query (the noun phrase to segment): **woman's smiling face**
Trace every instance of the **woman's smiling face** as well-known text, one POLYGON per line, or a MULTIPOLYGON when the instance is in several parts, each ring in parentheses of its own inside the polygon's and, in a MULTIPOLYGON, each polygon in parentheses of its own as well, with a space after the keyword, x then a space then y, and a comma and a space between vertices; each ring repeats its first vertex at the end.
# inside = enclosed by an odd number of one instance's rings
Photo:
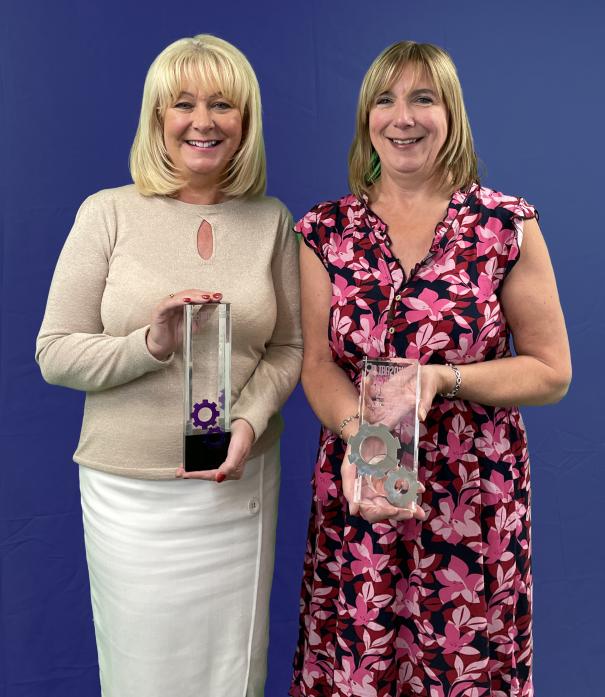
POLYGON ((167 107, 163 120, 163 133, 165 146, 170 160, 183 178, 191 186, 196 187, 215 186, 221 179, 242 141, 242 116, 238 107, 229 99, 218 93, 213 93, 194 84, 184 84, 176 100, 167 107))
POLYGON ((424 70, 419 70, 408 64, 403 69, 394 83, 375 98, 369 114, 369 133, 371 142, 381 161, 381 175, 399 179, 403 176, 423 179, 427 179, 434 175, 437 158, 447 138, 448 130, 448 117, 446 108, 432 82, 424 70))

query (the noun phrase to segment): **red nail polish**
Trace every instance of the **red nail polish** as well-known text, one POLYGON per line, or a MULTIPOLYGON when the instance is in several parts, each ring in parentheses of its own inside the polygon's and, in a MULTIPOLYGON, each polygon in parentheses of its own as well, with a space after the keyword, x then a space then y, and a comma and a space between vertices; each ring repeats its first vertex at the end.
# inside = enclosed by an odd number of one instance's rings
POLYGON ((204 294, 203 293, 202 298, 206 300, 210 299, 210 296, 206 294, 204 294))
POLYGON ((216 478, 216 482, 219 483, 220 483, 225 480, 225 475, 222 473, 217 473, 216 478))
POLYGON ((219 293, 215 293, 214 295, 213 293, 213 297, 217 299, 220 299, 222 296, 223 295, 219 293))
POLYGON ((185 297, 184 299, 183 297, 183 302, 191 302, 191 298, 187 297, 185 297))

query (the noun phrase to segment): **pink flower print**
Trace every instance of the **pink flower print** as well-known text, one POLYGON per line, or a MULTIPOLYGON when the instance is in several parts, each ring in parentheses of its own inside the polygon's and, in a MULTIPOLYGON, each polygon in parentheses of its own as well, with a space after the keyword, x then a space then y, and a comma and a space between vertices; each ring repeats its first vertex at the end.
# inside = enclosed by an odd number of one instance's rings
POLYGON ((487 615, 488 631, 490 636, 494 636, 501 633, 504 627, 501 616, 504 608, 500 605, 496 606, 490 606, 487 611, 487 615))
POLYGON ((405 618, 420 616, 420 610, 418 602, 418 598, 419 594, 417 585, 411 585, 407 578, 401 578, 398 582, 396 588, 396 598, 393 607, 395 612, 405 618))
POLYGON ((464 461, 474 462, 477 459, 475 455, 469 454, 469 450, 472 448, 473 442, 472 438, 468 438, 462 441, 461 436, 452 431, 450 431, 447 436, 447 446, 442 448, 442 450, 447 457, 448 464, 464 461))
POLYGON ((475 632, 471 630, 463 633, 460 630, 453 622, 447 622, 444 635, 437 635, 437 642, 442 647, 445 654, 452 653, 472 654, 477 653, 477 650, 468 646, 474 638, 475 632))
POLYGON ((475 362, 483 360, 486 346, 485 342, 480 339, 474 342, 474 335, 471 333, 460 334, 457 348, 448 349, 445 353, 445 357, 446 361, 456 364, 462 364, 475 362))
POLYGON ((416 666, 422 657, 423 653, 419 646, 415 643, 413 633, 405 626, 401 626, 395 641, 396 654, 398 658, 403 657, 407 658, 416 666))
POLYGON ((312 232, 317 222, 318 217, 317 213, 313 211, 309 211, 302 219, 297 226, 298 231, 305 236, 312 232))
POLYGON ((434 574, 443 587, 439 591, 439 599, 444 603, 454 600, 460 596, 468 603, 476 603, 479 599, 478 592, 483 590, 484 586, 483 577, 481 574, 470 574, 468 566, 462 560, 455 556, 451 556, 450 567, 445 570, 437 570, 434 574))
POLYGON ((360 329, 351 333, 351 339, 357 346, 361 352, 369 357, 377 357, 381 355, 384 347, 386 331, 386 325, 381 322, 374 324, 373 315, 367 314, 362 316, 359 321, 360 329))
POLYGON ((493 506, 499 503, 508 503, 511 499, 514 487, 514 483, 512 479, 504 479, 504 475, 499 472, 492 472, 488 479, 481 479, 481 499, 484 506, 493 506))
POLYGON ((319 471, 315 476, 315 487, 317 499, 324 504, 328 502, 330 498, 335 498, 337 495, 337 488, 333 476, 328 472, 319 471))
POLYGON ((344 339, 348 332, 352 323, 350 316, 342 315, 340 307, 334 307, 332 314, 330 332, 331 340, 335 347, 339 350, 341 355, 344 353, 344 339))
POLYGON ((403 298, 402 303, 413 309, 405 313, 406 320, 409 322, 416 322, 426 318, 435 321, 441 320, 443 316, 443 312, 453 308, 455 303, 445 299, 440 299, 436 292, 427 288, 422 291, 417 298, 413 297, 403 298))
POLYGON ((356 286, 348 285, 347 279, 336 273, 334 282, 332 284, 332 306, 336 305, 343 306, 347 304, 348 300, 356 295, 360 291, 356 286))
POLYGON ((493 528, 488 531, 486 550, 486 562, 489 564, 493 564, 510 561, 513 557, 513 554, 508 549, 510 542, 510 534, 506 533, 501 537, 499 532, 493 528))
POLYGON ((354 256, 353 245, 353 239, 350 237, 346 237, 333 233, 323 248, 324 254, 328 257, 328 261, 337 268, 342 268, 348 265, 349 262, 353 260, 354 256))
POLYGON ((302 679, 306 686, 310 688, 314 685, 316 678, 321 678, 324 672, 318 663, 316 654, 313 652, 308 652, 305 659, 304 667, 302 673, 302 679))
POLYGON ((502 229, 502 221, 495 217, 491 217, 488 221, 485 226, 476 226, 475 232, 479 240, 476 246, 478 256, 484 256, 488 255, 493 251, 498 255, 502 254, 505 249, 505 243, 511 234, 510 230, 502 229))
POLYGON ((351 563, 351 569, 355 575, 364 575, 367 573, 373 581, 380 582, 380 571, 385 568, 388 563, 389 559, 388 555, 376 554, 372 553, 372 540, 367 532, 364 536, 362 543, 351 543, 350 548, 351 554, 358 560, 351 563))
POLYGON ((443 348, 450 342, 450 338, 446 333, 442 332, 434 333, 434 324, 428 323, 421 326, 417 332, 414 339, 406 348, 406 357, 418 359, 421 354, 421 349, 428 349, 432 352, 437 351, 443 348))
POLYGON ((503 454, 510 450, 510 442, 506 436, 506 430, 503 424, 497 424, 491 421, 482 425, 482 436, 475 439, 475 443, 478 449, 487 457, 495 462, 500 461, 503 454))
POLYGON ((368 669, 361 667, 356 669, 353 657, 349 656, 343 656, 342 661, 343 670, 334 670, 334 683, 343 695, 347 695, 347 697, 377 697, 376 689, 371 685, 372 679, 372 674, 368 669))
POLYGON ((377 262, 376 268, 374 269, 372 274, 381 286, 390 286, 392 281, 391 280, 391 273, 388 266, 387 262, 383 258, 379 258, 377 262))
POLYGON ((441 515, 434 517, 430 522, 430 526, 434 533, 452 544, 456 544, 465 539, 476 538, 480 537, 481 531, 479 524, 474 519, 474 511, 473 507, 465 504, 459 504, 455 507, 452 497, 448 496, 439 502, 439 507, 441 515))
POLYGON ((451 254, 434 261, 432 264, 423 266, 418 272, 418 276, 423 279, 430 281, 433 281, 454 270, 456 266, 456 264, 451 254))
POLYGON ((486 302, 492 298, 494 291, 493 284, 490 278, 487 274, 481 273, 478 278, 477 285, 473 288, 473 293, 476 297, 478 302, 486 302))
POLYGON ((379 611, 377 608, 370 610, 364 598, 359 594, 356 599, 356 607, 354 609, 349 606, 351 615, 354 619, 354 625, 363 626, 367 626, 378 617, 379 611))

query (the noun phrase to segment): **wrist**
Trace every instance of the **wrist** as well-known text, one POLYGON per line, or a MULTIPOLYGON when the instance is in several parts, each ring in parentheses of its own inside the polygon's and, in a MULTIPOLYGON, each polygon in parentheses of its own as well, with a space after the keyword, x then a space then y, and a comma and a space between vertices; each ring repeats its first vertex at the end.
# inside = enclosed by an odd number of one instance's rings
POLYGON ((353 434, 356 433, 359 427, 359 412, 349 415, 340 422, 337 433, 339 438, 341 438, 346 443, 353 434))
POLYGON ((156 343, 150 335, 150 330, 148 329, 145 340, 148 352, 158 361, 165 362, 170 356, 172 352, 167 352, 163 347, 156 343))
POLYGON ((442 381, 441 388, 439 392, 442 396, 449 399, 453 399, 457 398, 461 387, 462 379, 459 367, 449 363, 444 366, 440 366, 441 371, 443 376, 442 381))

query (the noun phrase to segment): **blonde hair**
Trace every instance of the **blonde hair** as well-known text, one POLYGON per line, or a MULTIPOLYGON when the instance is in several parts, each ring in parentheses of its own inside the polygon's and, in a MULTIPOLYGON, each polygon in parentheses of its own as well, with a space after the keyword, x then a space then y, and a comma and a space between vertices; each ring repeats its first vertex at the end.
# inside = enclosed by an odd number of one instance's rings
POLYGON ((355 134, 349 153, 349 184, 352 192, 360 198, 369 194, 369 189, 380 178, 380 161, 370 139, 369 130, 369 114, 378 95, 390 88, 397 79, 406 65, 410 64, 419 72, 426 71, 447 111, 448 123, 448 132, 446 140, 437 158, 436 169, 441 174, 442 182, 451 185, 452 190, 465 189, 478 179, 477 162, 470 126, 463 99, 462 90, 453 61, 447 52, 433 44, 421 44, 410 41, 402 41, 387 48, 375 59, 363 79, 357 109, 355 134))
POLYGON ((190 38, 183 38, 167 46, 151 64, 145 80, 139 123, 130 154, 130 172, 137 189, 144 195, 174 195, 185 183, 170 160, 164 143, 163 132, 163 117, 168 106, 178 98, 184 83, 191 82, 220 93, 238 107, 242 115, 242 142, 225 172, 221 186, 222 193, 231 197, 263 195, 266 188, 266 163, 263 137, 260 92, 258 82, 252 67, 244 55, 231 44, 215 36, 201 34, 190 38))

